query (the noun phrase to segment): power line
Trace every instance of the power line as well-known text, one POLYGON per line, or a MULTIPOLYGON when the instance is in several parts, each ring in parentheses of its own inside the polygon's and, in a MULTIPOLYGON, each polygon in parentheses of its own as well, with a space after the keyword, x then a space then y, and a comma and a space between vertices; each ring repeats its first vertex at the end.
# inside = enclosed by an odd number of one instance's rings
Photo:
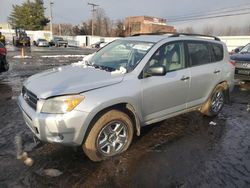
POLYGON ((167 22, 181 22, 188 21, 201 20, 214 18, 227 17, 234 16, 245 15, 250 14, 250 12, 243 12, 243 13, 227 14, 212 16, 197 17, 184 19, 175 21, 171 21, 171 20, 167 22))
MULTIPOLYGON (((244 6, 249 6, 250 4, 250 3, 247 3, 243 4, 239 4, 234 6, 216 9, 209 11, 206 12, 209 13, 205 15, 212 14, 216 14, 220 13, 224 10, 226 10, 230 11, 229 9, 235 9, 235 7, 241 8, 245 7, 243 8, 247 8, 244 6)), ((192 16, 205 16, 204 13, 204 11, 199 11, 194 13, 188 14, 187 14, 176 16, 168 16, 168 19, 172 20, 175 19, 181 18, 185 17, 184 18, 192 16)), ((234 10, 230 10, 232 11, 234 10)))
POLYGON ((199 14, 192 16, 181 17, 171 18, 173 19, 169 18, 168 20, 171 20, 171 22, 179 21, 185 19, 193 18, 202 17, 211 16, 209 15, 213 16, 218 15, 218 16, 224 13, 229 13, 243 11, 250 10, 250 7, 246 8, 237 9, 233 10, 221 11, 217 13, 210 13, 203 15, 205 14, 199 14))

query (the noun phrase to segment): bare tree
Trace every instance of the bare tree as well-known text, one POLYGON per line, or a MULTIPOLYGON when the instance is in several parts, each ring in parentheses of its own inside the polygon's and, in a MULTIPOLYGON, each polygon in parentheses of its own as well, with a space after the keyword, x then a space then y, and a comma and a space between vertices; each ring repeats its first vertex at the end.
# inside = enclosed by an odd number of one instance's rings
POLYGON ((125 35, 125 26, 124 21, 120 20, 118 20, 115 25, 115 30, 114 28, 113 36, 124 37, 125 35))
POLYGON ((213 35, 214 33, 214 28, 210 25, 208 25, 204 27, 203 30, 203 34, 206 35, 213 35))
POLYGON ((61 35, 73 35, 73 25, 71 24, 60 24, 59 27, 61 35))
POLYGON ((194 33, 194 31, 193 27, 189 26, 188 27, 179 29, 178 32, 185 33, 194 33))
POLYGON ((112 28, 112 24, 110 18, 106 16, 105 11, 103 9, 99 8, 98 8, 95 14, 94 34, 96 35, 103 36, 110 36, 112 28))

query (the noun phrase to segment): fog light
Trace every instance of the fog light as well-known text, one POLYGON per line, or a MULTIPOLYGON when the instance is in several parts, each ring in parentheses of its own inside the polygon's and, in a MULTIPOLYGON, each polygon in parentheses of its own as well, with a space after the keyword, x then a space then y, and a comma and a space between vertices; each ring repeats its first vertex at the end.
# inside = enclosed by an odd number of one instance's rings
POLYGON ((62 134, 58 134, 56 135, 52 138, 53 142, 56 142, 61 143, 63 141, 64 137, 62 134))

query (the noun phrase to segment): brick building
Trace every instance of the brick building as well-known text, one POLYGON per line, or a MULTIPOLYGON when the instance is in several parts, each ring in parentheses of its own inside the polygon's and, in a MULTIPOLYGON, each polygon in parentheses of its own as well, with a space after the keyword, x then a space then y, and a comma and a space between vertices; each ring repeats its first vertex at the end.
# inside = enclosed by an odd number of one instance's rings
POLYGON ((148 33, 167 32, 176 32, 176 29, 172 26, 168 26, 166 22, 166 19, 160 18, 151 17, 147 16, 137 16, 135 17, 128 17, 125 19, 126 35, 132 35, 142 33, 148 33))

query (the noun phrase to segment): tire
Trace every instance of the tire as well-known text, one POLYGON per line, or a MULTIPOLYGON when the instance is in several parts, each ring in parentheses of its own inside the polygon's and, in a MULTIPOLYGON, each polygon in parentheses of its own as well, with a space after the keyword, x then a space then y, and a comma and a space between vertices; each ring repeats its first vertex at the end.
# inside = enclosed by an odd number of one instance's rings
POLYGON ((101 115, 101 117, 95 122, 86 139, 82 146, 85 153, 92 161, 101 161, 112 156, 119 154, 123 152, 128 149, 128 148, 131 143, 133 136, 133 125, 131 120, 129 116, 121 111, 115 110, 111 110, 101 115))
POLYGON ((222 109, 225 103, 225 90, 223 86, 219 85, 213 90, 213 91, 209 98, 206 102, 205 105, 204 103, 201 109, 201 112, 207 116, 208 116, 212 117, 218 115, 222 109))

